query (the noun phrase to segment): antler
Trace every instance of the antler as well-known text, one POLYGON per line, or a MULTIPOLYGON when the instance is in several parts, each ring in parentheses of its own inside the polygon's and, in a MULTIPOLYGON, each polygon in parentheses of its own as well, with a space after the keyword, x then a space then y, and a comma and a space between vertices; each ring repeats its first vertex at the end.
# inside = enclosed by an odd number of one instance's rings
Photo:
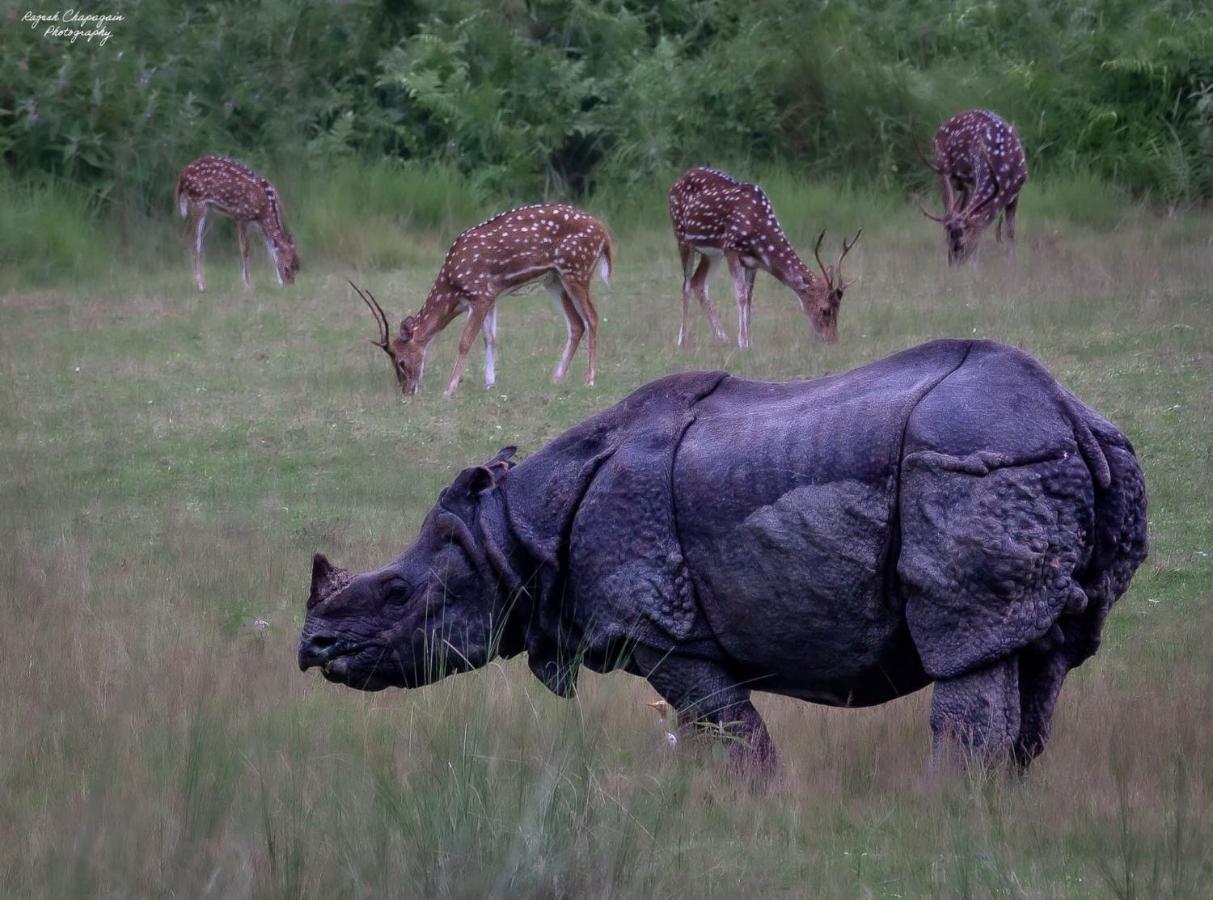
MULTIPOLYGON (((853 239, 848 242, 844 237, 843 247, 833 267, 825 265, 820 255, 820 248, 826 234, 825 228, 820 233, 814 247, 814 254, 827 286, 834 287, 833 276, 839 274, 843 258, 852 250, 862 233, 862 228, 860 228, 853 239)), ((844 289, 855 281, 841 283, 841 287, 844 289)))
POLYGON ((386 315, 369 290, 365 293, 351 281, 346 280, 371 311, 376 321, 379 332, 379 341, 367 339, 372 343, 391 355, 389 343, 390 333, 386 315))
POLYGON ((820 256, 820 248, 826 234, 826 229, 823 228, 817 239, 814 248, 814 254, 819 267, 823 275, 828 285, 830 282, 830 278, 829 271, 820 256))
POLYGON ((858 241, 862 233, 862 226, 857 231, 854 238, 848 242, 844 237, 843 248, 838 257, 833 269, 833 273, 839 276, 841 289, 845 289, 857 279, 847 282, 841 280, 841 265, 844 258, 853 248, 858 241))
POLYGON ((923 207, 916 195, 915 200, 915 204, 921 213, 928 218, 936 222, 943 223, 949 212, 946 209, 944 216, 936 216, 923 207))

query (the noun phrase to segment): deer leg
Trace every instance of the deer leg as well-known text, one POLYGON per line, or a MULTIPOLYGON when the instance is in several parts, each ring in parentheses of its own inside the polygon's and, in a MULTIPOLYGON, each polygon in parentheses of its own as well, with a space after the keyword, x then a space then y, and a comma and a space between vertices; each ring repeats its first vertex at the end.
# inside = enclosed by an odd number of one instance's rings
POLYGON ((585 329, 585 324, 576 306, 561 285, 558 283, 549 289, 560 305, 566 321, 566 342, 561 356, 551 378, 554 383, 559 382, 564 378, 572 358, 575 353, 585 329))
POLYGON ((1007 237, 1009 246, 1009 254, 1013 263, 1016 257, 1015 246, 1014 219, 1017 209, 1018 195, 1006 204, 1004 215, 1005 215, 1007 237))
POLYGON ((444 396, 449 397, 453 396, 461 379, 466 359, 477 334, 481 329, 485 318, 491 306, 492 301, 487 302, 480 300, 469 305, 469 315, 458 342, 457 357, 444 396))
POLYGON ((750 329, 749 329, 752 306, 752 302, 754 283, 757 269, 745 267, 746 307, 746 321, 747 345, 748 347, 750 329))
POLYGON ((572 299, 580 311, 585 322, 587 342, 588 362, 586 381, 587 386, 593 386, 596 378, 597 362, 598 314, 591 298, 588 282, 565 282, 565 291, 572 299))
POLYGON ((235 223, 235 235, 240 241, 240 280, 244 282, 245 290, 252 290, 252 282, 249 277, 249 223, 239 219, 235 223))
POLYGON ((193 238, 194 277, 195 283, 199 291, 205 291, 205 284, 203 270, 203 247, 208 209, 204 204, 191 206, 193 238))
POLYGON ((678 347, 684 346, 687 331, 689 304, 692 290, 691 283, 693 270, 692 261, 695 254, 689 244, 679 242, 678 247, 683 273, 682 296, 682 319, 676 343, 678 347))
POLYGON ((723 328, 718 314, 709 297, 709 281, 711 268, 714 264, 714 259, 704 253, 701 257, 699 265, 692 276, 692 289, 698 297, 704 312, 708 318, 717 340, 721 344, 728 343, 728 338, 723 328))
POLYGON ((495 382, 496 319, 497 311, 495 301, 485 316, 482 325, 482 331, 485 349, 485 378, 486 388, 492 388, 495 382))
POLYGON ((265 245, 273 267, 279 288, 284 286, 284 282, 278 262, 278 254, 273 242, 267 234, 262 229, 262 234, 265 241, 265 245))
POLYGON ((749 320, 750 314, 749 289, 750 280, 746 273, 746 268, 736 254, 727 254, 726 257, 733 283, 738 310, 738 347, 744 350, 750 346, 749 320))

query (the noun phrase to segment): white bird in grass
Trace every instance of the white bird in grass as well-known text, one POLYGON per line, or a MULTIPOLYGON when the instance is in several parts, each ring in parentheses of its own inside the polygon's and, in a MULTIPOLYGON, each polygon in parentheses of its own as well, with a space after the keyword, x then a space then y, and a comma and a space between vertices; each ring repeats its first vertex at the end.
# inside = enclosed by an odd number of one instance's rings
POLYGON ((651 708, 655 710, 658 716, 660 725, 664 733, 666 746, 671 749, 675 748, 678 743, 678 737, 674 731, 669 730, 669 721, 672 715, 676 723, 676 715, 668 702, 664 700, 657 700, 646 704, 651 708))

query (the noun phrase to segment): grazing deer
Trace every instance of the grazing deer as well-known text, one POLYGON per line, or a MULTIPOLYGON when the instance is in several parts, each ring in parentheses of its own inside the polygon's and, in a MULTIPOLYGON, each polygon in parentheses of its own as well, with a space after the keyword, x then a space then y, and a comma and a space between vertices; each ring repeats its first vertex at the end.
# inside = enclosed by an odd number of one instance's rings
POLYGON ((478 331, 482 332, 485 346, 485 382, 489 388, 495 383, 496 302, 499 297, 540 281, 559 303, 566 319, 567 335, 565 347, 553 373, 553 382, 562 380, 584 332, 587 336, 588 356, 587 385, 593 385, 596 377, 598 315, 590 295, 590 283, 596 262, 603 282, 608 284, 613 265, 613 244, 604 224, 576 207, 560 204, 536 204, 508 210, 460 234, 453 243, 421 309, 401 322, 396 336, 391 338, 386 316, 374 297, 352 285, 378 320, 380 335, 375 344, 388 353, 403 394, 417 394, 429 342, 459 314, 468 313, 459 341, 457 356, 445 393, 449 398, 456 391, 468 353, 478 331))
POLYGON ((259 227, 274 265, 279 285, 292 284, 300 265, 294 239, 284 226, 279 195, 271 182, 235 160, 217 156, 204 156, 188 164, 181 172, 176 186, 176 200, 182 217, 192 217, 194 272, 195 282, 200 292, 205 290, 202 262, 207 215, 213 210, 235 218, 240 249, 243 285, 250 289, 248 227, 251 222, 259 227))
POLYGON ((718 170, 699 167, 688 170, 673 185, 669 194, 669 209, 684 273, 682 296, 682 321, 676 345, 683 346, 687 333, 688 311, 692 292, 697 296, 719 342, 728 341, 718 315, 708 296, 708 277, 715 260, 722 255, 728 263, 738 307, 738 347, 750 347, 750 311, 755 273, 758 268, 768 272, 795 293, 819 338, 828 344, 837 341, 838 311, 845 290, 852 282, 841 281, 841 262, 860 237, 862 229, 844 246, 833 267, 823 264, 819 253, 825 231, 818 237, 814 251, 822 275, 812 272, 801 260, 786 237, 763 190, 754 184, 742 183, 718 170))
POLYGON ((1014 253, 1014 220, 1019 194, 1028 176, 1024 149, 1012 125, 993 113, 985 110, 972 110, 952 116, 935 132, 933 145, 934 158, 925 162, 939 178, 944 205, 944 215, 937 216, 920 207, 925 216, 944 225, 949 263, 958 263, 968 258, 976 247, 985 228, 1002 212, 1002 217, 996 227, 996 240, 1001 242, 1004 220, 1012 257, 1014 253))

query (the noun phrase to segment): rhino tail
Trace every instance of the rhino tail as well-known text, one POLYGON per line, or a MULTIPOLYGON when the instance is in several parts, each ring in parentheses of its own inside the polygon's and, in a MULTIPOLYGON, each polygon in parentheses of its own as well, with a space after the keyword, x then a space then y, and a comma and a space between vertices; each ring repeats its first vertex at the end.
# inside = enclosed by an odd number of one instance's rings
POLYGON ((1112 484, 1112 472, 1104 448, 1092 429, 1092 423, 1089 419, 1091 412, 1076 398, 1062 387, 1061 401, 1072 426, 1075 440, 1097 486, 1106 491, 1112 484))

